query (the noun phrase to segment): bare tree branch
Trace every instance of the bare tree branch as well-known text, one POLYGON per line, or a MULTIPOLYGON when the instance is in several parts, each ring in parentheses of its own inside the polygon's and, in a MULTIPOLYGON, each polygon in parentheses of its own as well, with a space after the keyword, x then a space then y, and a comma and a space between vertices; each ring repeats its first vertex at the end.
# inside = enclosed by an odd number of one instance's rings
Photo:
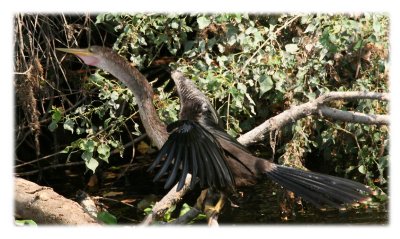
POLYGON ((389 101, 389 93, 361 92, 330 92, 320 96, 316 99, 298 106, 294 106, 287 110, 265 121, 265 122, 238 138, 239 142, 244 145, 250 145, 258 142, 264 140, 268 132, 274 131, 307 116, 314 115, 325 117, 329 117, 333 119, 348 122, 368 124, 385 125, 389 124, 389 115, 371 115, 348 111, 344 111, 331 108, 325 105, 327 103, 336 100, 352 100, 369 99, 389 101))
POLYGON ((335 109, 324 105, 320 107, 320 114, 325 117, 329 117, 333 119, 346 122, 359 123, 370 125, 388 125, 389 123, 389 116, 387 115, 373 115, 360 113, 358 112, 346 111, 335 109))
POLYGON ((177 204, 182 198, 190 188, 189 187, 192 176, 189 173, 186 178, 184 187, 178 192, 177 191, 177 184, 158 202, 155 204, 152 210, 152 213, 147 216, 140 225, 148 225, 152 224, 154 220, 158 219, 163 217, 167 210, 173 205, 177 204))

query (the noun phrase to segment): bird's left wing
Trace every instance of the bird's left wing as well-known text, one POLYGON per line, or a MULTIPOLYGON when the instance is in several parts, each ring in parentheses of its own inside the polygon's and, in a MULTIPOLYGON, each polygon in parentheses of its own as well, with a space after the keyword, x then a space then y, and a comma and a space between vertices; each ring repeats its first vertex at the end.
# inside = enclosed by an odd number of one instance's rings
POLYGON ((190 187, 193 188, 198 179, 201 187, 221 188, 234 187, 234 179, 230 169, 225 160, 225 153, 221 146, 213 134, 196 122, 188 120, 180 120, 169 125, 167 129, 171 134, 161 149, 156 159, 150 167, 148 171, 152 171, 156 166, 161 165, 161 168, 155 176, 154 181, 159 179, 166 174, 169 174, 165 184, 164 188, 169 188, 176 180, 179 170, 180 174, 177 191, 181 190, 184 184, 187 174, 191 172, 192 176, 190 187))

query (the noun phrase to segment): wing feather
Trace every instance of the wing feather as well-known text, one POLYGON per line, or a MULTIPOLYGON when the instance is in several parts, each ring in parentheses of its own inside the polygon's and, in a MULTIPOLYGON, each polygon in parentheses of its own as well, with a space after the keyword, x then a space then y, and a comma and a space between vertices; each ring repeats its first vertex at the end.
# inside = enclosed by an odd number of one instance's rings
POLYGON ((177 153, 175 158, 175 162, 173 163, 173 167, 172 171, 167 180, 165 184, 164 189, 171 187, 177 175, 182 160, 181 159, 182 152, 185 153, 184 150, 185 150, 184 147, 178 147, 177 153))
POLYGON ((187 175, 189 172, 189 160, 187 159, 188 153, 188 151, 185 151, 185 159, 183 161, 183 168, 179 182, 178 181, 177 191, 179 191, 183 188, 187 175))
POLYGON ((188 120, 181 120, 171 124, 168 129, 171 134, 157 156, 155 161, 151 166, 149 170, 153 170, 157 165, 162 164, 161 168, 153 180, 158 180, 169 171, 170 172, 165 184, 164 188, 169 188, 174 182, 178 181, 177 192, 183 188, 186 177, 188 173, 192 174, 190 186, 192 189, 198 180, 201 187, 222 188, 234 186, 234 178, 226 161, 226 157, 222 147, 212 133, 198 123, 188 120), (180 176, 177 174, 180 170, 180 176), (177 175, 179 178, 177 181, 177 175))
POLYGON ((171 149, 170 149, 171 151, 167 153, 167 157, 163 164, 162 168, 159 171, 155 176, 153 180, 153 181, 157 181, 160 177, 166 173, 175 155, 174 154, 177 147, 177 143, 175 141, 172 145, 171 149))

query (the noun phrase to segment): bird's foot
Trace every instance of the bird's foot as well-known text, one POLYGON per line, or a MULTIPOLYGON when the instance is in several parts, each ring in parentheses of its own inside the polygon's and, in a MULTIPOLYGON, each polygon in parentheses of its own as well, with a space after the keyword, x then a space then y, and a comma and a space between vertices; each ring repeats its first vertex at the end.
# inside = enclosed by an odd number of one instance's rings
POLYGON ((201 194, 197 200, 196 207, 198 209, 203 211, 207 217, 209 227, 210 226, 218 226, 218 216, 220 213, 225 203, 225 198, 226 198, 224 194, 220 192, 216 192, 208 189, 201 191, 201 194), (215 204, 213 202, 217 201, 215 204))

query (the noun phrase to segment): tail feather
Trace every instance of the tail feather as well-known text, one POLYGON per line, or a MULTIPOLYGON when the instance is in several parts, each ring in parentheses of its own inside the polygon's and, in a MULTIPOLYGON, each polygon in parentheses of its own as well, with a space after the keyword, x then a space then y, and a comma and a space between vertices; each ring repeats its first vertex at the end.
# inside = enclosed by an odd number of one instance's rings
POLYGON ((297 170, 289 168, 289 170, 282 170, 282 173, 286 176, 293 179, 293 181, 304 180, 303 184, 306 184, 310 186, 310 188, 333 197, 340 195, 343 200, 343 202, 348 203, 353 201, 355 197, 362 196, 357 190, 365 190, 365 186, 356 182, 341 178, 331 176, 327 175, 318 174, 311 172, 297 170), (295 170, 296 173, 293 173, 293 170, 295 170))
POLYGON ((371 192, 371 190, 366 186, 360 183, 346 179, 328 175, 296 169, 278 165, 271 170, 265 171, 266 176, 287 189, 295 193, 316 206, 321 208, 325 205, 329 205, 338 208, 340 208, 343 203, 347 204, 366 199, 371 192))

